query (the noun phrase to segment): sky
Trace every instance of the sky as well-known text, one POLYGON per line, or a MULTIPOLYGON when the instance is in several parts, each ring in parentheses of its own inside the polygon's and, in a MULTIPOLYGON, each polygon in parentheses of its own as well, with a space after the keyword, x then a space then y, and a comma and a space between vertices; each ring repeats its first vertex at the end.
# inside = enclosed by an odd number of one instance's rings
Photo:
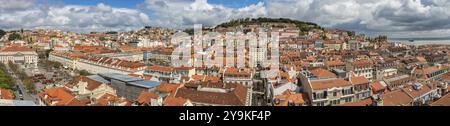
POLYGON ((202 24, 206 26, 213 26, 233 19, 265 17, 278 18, 288 18, 316 23, 327 28, 342 28, 370 35, 387 35, 391 37, 450 37, 450 0, 0 0, 0 29, 10 30, 46 28, 78 32, 105 31, 124 31, 135 30, 147 26, 156 26, 180 29, 191 27, 195 24, 202 24))

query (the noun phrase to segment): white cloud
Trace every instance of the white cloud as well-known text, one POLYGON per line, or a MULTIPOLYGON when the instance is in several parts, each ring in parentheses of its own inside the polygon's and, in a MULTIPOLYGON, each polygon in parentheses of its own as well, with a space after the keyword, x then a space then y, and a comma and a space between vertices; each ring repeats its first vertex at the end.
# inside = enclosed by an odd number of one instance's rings
POLYGON ((101 3, 96 6, 58 5, 53 5, 45 6, 33 0, 2 0, 2 4, 0 4, 0 28, 7 29, 32 28, 43 27, 86 32, 93 31, 122 30, 128 30, 140 28, 146 25, 153 25, 174 28, 182 28, 191 27, 195 24, 202 24, 205 26, 213 26, 233 19, 251 17, 270 17, 277 18, 281 17, 313 22, 317 23, 323 26, 332 27, 347 28, 361 32, 368 33, 386 33, 397 36, 414 36, 418 35, 431 36, 448 36, 450 32, 450 0, 263 0, 263 2, 252 4, 237 8, 228 7, 220 4, 214 4, 210 3, 206 0, 148 0, 137 6, 141 9, 117 8, 101 3))
POLYGON ((34 6, 35 0, 1 0, 0 8, 0 12, 6 11, 10 11, 17 10, 25 9, 32 6, 33 4, 34 6))
POLYGON ((403 34, 418 35, 415 33, 425 33, 421 31, 449 31, 446 29, 450 29, 450 0, 301 0, 269 0, 267 6, 268 4, 269 17, 284 17, 315 22, 321 25, 331 27, 337 27, 342 26, 359 30, 363 32, 382 32, 391 33, 397 35, 403 34))
POLYGON ((145 14, 135 9, 115 8, 101 3, 96 6, 81 6, 75 5, 53 6, 45 7, 37 5, 29 8, 18 11, 10 11, 0 14, 0 28, 9 29, 14 29, 23 28, 27 29, 40 28, 54 28, 79 32, 101 31, 118 30, 133 30, 149 24, 151 19, 145 14))
POLYGON ((204 0, 187 1, 177 0, 165 1, 167 0, 146 0, 146 7, 150 12, 157 16, 157 18, 154 22, 155 24, 163 26, 175 28, 186 27, 191 27, 195 24, 202 24, 206 26, 213 26, 218 24, 232 19, 250 17, 258 17, 265 16, 267 12, 264 3, 260 2, 256 4, 249 5, 241 8, 231 8, 218 4, 211 4, 204 0))
POLYGON ((185 1, 187 0, 147 0, 146 3, 147 12, 152 13, 155 17, 151 24, 175 28, 190 26, 194 24, 202 24, 208 26, 213 26, 231 19, 250 17, 270 17, 277 18, 281 17, 314 22, 326 27, 333 27, 348 28, 366 33, 378 33, 382 32, 391 33, 395 32, 399 33, 415 35, 413 32, 419 33, 421 31, 442 31, 446 29, 450 29, 450 4, 449 0, 269 0, 239 8, 231 8, 218 4, 212 4, 205 0, 185 1))

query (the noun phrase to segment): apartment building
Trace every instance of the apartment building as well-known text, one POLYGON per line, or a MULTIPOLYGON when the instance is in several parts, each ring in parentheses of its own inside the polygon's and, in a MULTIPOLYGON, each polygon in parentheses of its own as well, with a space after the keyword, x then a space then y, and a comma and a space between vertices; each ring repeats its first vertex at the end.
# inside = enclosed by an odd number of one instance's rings
POLYGON ((103 73, 109 73, 132 74, 142 74, 144 71, 146 67, 142 62, 122 60, 121 59, 117 59, 106 57, 95 57, 86 55, 84 54, 78 53, 60 52, 54 51, 49 54, 49 60, 52 61, 60 62, 61 63, 66 67, 71 69, 84 70, 94 74, 103 73))
POLYGON ((435 99, 439 96, 438 93, 436 86, 430 84, 426 84, 424 85, 420 83, 415 83, 415 84, 402 88, 399 90, 392 91, 381 95, 383 106, 415 106, 426 105, 430 103, 430 101, 434 100, 435 99))
POLYGON ((389 76, 383 78, 383 81, 386 82, 387 85, 389 90, 393 90, 397 89, 402 88, 408 85, 412 85, 415 81, 415 77, 407 75, 408 74, 397 74, 389 76))
POLYGON ((174 71, 174 67, 168 66, 164 66, 152 65, 154 66, 149 66, 144 73, 145 75, 149 75, 157 79, 158 81, 163 82, 167 82, 169 83, 175 80, 175 77, 173 73, 174 71))
POLYGON ((357 76, 351 75, 353 76, 349 76, 349 80, 351 84, 352 84, 354 88, 355 98, 356 101, 361 100, 368 98, 372 95, 372 92, 370 87, 370 83, 368 79, 367 79, 363 76, 357 76))
POLYGON ((358 61, 354 61, 347 64, 346 69, 347 72, 353 71, 356 76, 363 76, 369 80, 371 80, 373 79, 373 75, 374 65, 370 60, 356 60, 358 61))
POLYGON ((339 78, 333 73, 327 70, 320 68, 315 69, 301 72, 299 76, 303 90, 303 91, 308 97, 311 105, 316 106, 333 106, 351 102, 355 102, 369 98, 372 94, 372 91, 370 87, 370 81, 363 76, 358 76, 352 73, 351 72, 348 78, 339 78))
POLYGON ((14 93, 11 91, 7 89, 0 88, 0 99, 14 99, 14 93))
POLYGON ((38 57, 38 55, 35 50, 32 49, 24 46, 10 46, 0 49, 0 60, 1 62, 6 64, 9 62, 15 63, 16 64, 20 64, 25 66, 25 68, 36 69, 37 69, 38 57))
POLYGON ((438 65, 434 66, 420 66, 412 70, 411 73, 415 78, 416 76, 417 81, 422 82, 428 83, 433 81, 441 79, 442 75, 447 74, 449 70, 449 66, 445 65, 438 65))
POLYGON ((46 106, 83 106, 88 105, 86 104, 90 102, 90 100, 86 99, 77 99, 75 94, 74 96, 68 89, 67 89, 63 87, 58 87, 60 88, 51 88, 45 89, 37 95, 40 97, 39 105, 46 106))
POLYGON ((342 79, 330 79, 314 80, 310 80, 308 79, 303 86, 304 86, 304 91, 308 94, 309 98, 311 101, 311 105, 316 106, 332 106, 354 101, 354 93, 353 86, 349 81, 342 79))
POLYGON ((291 90, 286 90, 286 91, 279 95, 276 95, 274 98, 274 103, 273 101, 274 106, 305 106, 309 105, 309 101, 307 95, 307 94, 300 93, 289 91, 291 90))
POLYGON ((70 92, 78 97, 81 97, 89 99, 98 99, 105 94, 107 94, 116 95, 116 91, 106 83, 109 83, 106 81, 100 81, 92 79, 90 79, 96 76, 80 76, 76 77, 68 83, 63 86, 70 91, 72 91, 70 92))
POLYGON ((223 71, 223 75, 222 75, 224 84, 225 83, 237 83, 249 88, 252 88, 253 86, 253 75, 252 71, 249 70, 251 69, 245 69, 229 68, 225 68, 223 71))
POLYGON ((185 84, 185 87, 180 88, 176 91, 175 98, 179 98, 178 97, 190 100, 191 103, 195 106, 251 106, 252 96, 251 90, 250 92, 247 87, 240 85, 242 84, 230 83, 220 83, 222 82, 217 83, 203 82, 198 83, 189 83, 185 84))

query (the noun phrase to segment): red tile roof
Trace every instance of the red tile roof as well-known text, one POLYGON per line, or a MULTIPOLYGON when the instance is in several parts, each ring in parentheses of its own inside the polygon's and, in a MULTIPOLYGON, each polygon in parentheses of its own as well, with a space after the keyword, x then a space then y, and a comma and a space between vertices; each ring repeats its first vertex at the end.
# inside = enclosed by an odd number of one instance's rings
POLYGON ((353 76, 353 74, 351 78, 350 76, 350 81, 353 85, 368 84, 369 82, 369 80, 363 76, 353 76))
POLYGON ((236 76, 234 75, 241 76, 250 76, 251 73, 249 69, 245 69, 231 68, 226 68, 224 72, 225 76, 236 76))
POLYGON ((308 99, 307 96, 307 94, 298 93, 294 93, 289 90, 287 90, 281 95, 279 95, 275 96, 275 99, 281 101, 277 104, 274 105, 277 106, 288 106, 288 105, 291 100, 294 104, 299 105, 305 104, 308 99))
POLYGON ((371 98, 367 98, 365 99, 360 101, 354 102, 345 103, 338 106, 371 106, 373 104, 373 100, 371 98))
POLYGON ((373 65, 373 63, 369 60, 360 60, 352 62, 351 61, 351 65, 355 67, 372 67, 373 65))
POLYGON ((371 83, 372 90, 375 92, 376 92, 386 89, 386 86, 384 86, 379 82, 381 81, 378 81, 371 83))
POLYGON ((180 88, 178 89, 176 95, 175 93, 175 97, 181 97, 187 99, 188 99, 193 102, 220 105, 227 105, 244 106, 246 105, 247 95, 247 88, 239 84, 226 84, 231 87, 227 88, 231 90, 225 93, 215 92, 204 91, 200 91, 192 89, 184 88, 180 88))
POLYGON ((345 63, 339 60, 335 60, 331 61, 327 61, 324 63, 328 66, 344 66, 345 64, 345 63))
POLYGON ((185 103, 189 101, 188 100, 180 97, 174 98, 176 97, 166 97, 164 101, 163 102, 163 106, 184 106, 185 103))
POLYGON ((110 103, 115 101, 119 98, 117 96, 107 93, 101 96, 101 97, 97 99, 97 105, 103 106, 107 106, 111 104, 110 103))
POLYGON ((414 73, 417 74, 424 76, 426 76, 426 74, 430 74, 432 73, 440 70, 439 67, 435 66, 429 66, 431 67, 418 68, 414 70, 414 73))
POLYGON ((87 84, 86 89, 91 91, 99 87, 102 83, 91 79, 85 76, 77 76, 79 77, 75 77, 73 80, 66 84, 66 86, 71 87, 75 86, 81 82, 86 82, 87 84))
POLYGON ((154 66, 150 66, 149 65, 148 70, 162 72, 170 72, 174 70, 174 67, 163 66, 159 66, 155 65, 154 66))
POLYGON ((343 79, 334 79, 330 80, 317 80, 311 81, 311 85, 314 90, 319 90, 331 88, 336 87, 343 87, 352 86, 349 82, 343 79))
POLYGON ((58 87, 60 88, 53 88, 45 89, 40 93, 38 95, 45 104, 51 106, 83 106, 87 104, 85 104, 79 100, 75 98, 75 97, 70 91, 63 87, 58 87))
POLYGON ((6 89, 0 88, 0 99, 14 99, 14 95, 10 90, 6 89))
POLYGON ((6 47, 0 50, 2 52, 21 52, 32 51, 36 51, 32 49, 24 46, 8 46, 10 47, 6 47))
POLYGON ((103 53, 109 53, 114 52, 114 51, 107 48, 108 47, 100 46, 85 46, 77 45, 72 48, 74 49, 72 50, 81 52, 94 53, 98 54, 103 53))
POLYGON ((216 77, 207 75, 193 75, 191 78, 195 81, 201 81, 206 82, 210 81, 213 82, 217 83, 215 82, 220 82, 221 78, 220 77, 216 77))
POLYGON ((321 68, 318 68, 308 71, 315 76, 319 78, 336 78, 337 76, 333 73, 327 70, 321 68))
POLYGON ((419 97, 424 94, 430 92, 433 88, 428 85, 422 85, 420 89, 417 89, 417 90, 412 87, 414 86, 408 86, 404 88, 401 89, 408 94, 409 94, 410 97, 415 98, 419 97))
POLYGON ((450 81, 450 72, 448 73, 443 75, 442 78, 443 80, 450 81))
POLYGON ((383 101, 383 106, 409 106, 413 99, 406 93, 401 90, 397 90, 383 94, 382 95, 381 97, 383 101))
POLYGON ((143 105, 141 104, 145 104, 150 105, 151 103, 151 99, 158 99, 160 96, 157 94, 150 92, 146 90, 145 90, 141 92, 136 101, 140 104, 143 105))
POLYGON ((162 83, 160 85, 156 87, 156 90, 167 93, 171 93, 177 90, 180 86, 180 84, 163 83, 162 83))
POLYGON ((447 94, 442 97, 436 101, 432 103, 431 102, 431 106, 450 106, 450 93, 448 94, 447 94))

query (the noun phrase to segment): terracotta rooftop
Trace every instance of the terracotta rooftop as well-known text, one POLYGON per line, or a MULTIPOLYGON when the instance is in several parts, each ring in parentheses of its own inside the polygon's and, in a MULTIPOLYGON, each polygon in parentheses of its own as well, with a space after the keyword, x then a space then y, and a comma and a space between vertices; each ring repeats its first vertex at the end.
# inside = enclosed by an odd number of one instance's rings
POLYGON ((287 90, 281 95, 279 95, 275 96, 275 99, 281 101, 277 104, 274 105, 277 106, 288 106, 289 104, 289 102, 293 102, 295 104, 302 104, 306 103, 307 99, 308 101, 307 94, 298 93, 294 93, 289 90, 287 90))
POLYGON ((363 76, 353 76, 353 74, 351 78, 350 76, 350 82, 354 85, 365 84, 369 83, 369 80, 363 76))
POLYGON ((177 71, 186 71, 194 69, 194 67, 187 67, 181 66, 183 67, 174 67, 174 70, 177 71))
POLYGON ((380 90, 386 89, 386 85, 385 87, 383 84, 382 85, 380 81, 376 81, 372 83, 371 84, 372 90, 375 92, 382 91, 380 90))
POLYGON ((14 95, 10 90, 6 89, 0 88, 0 99, 14 99, 14 95))
POLYGON ((311 81, 311 85, 314 90, 319 90, 331 88, 336 87, 343 87, 352 86, 349 82, 343 79, 332 79, 328 80, 317 80, 311 81))
POLYGON ((54 106, 83 106, 87 104, 84 104, 79 100, 75 98, 75 97, 70 91, 63 87, 58 87, 60 88, 53 88, 45 89, 40 93, 38 95, 47 105, 54 106))
POLYGON ((99 106, 108 106, 121 104, 125 106, 131 106, 132 103, 128 100, 127 99, 118 97, 118 96, 107 93, 105 93, 105 94, 101 96, 101 97, 97 99, 97 103, 94 105, 99 106))
POLYGON ((32 51, 36 51, 32 49, 24 46, 8 46, 10 47, 6 47, 0 50, 0 52, 23 52, 32 51))
POLYGON ((159 66, 155 65, 154 66, 150 66, 149 65, 148 70, 162 72, 170 72, 174 70, 174 67, 163 66, 159 66))
POLYGON ((384 94, 383 93, 381 97, 383 100, 383 106, 409 106, 413 99, 406 93, 401 90, 396 90, 391 92, 389 92, 384 94))
POLYGON ((247 88, 239 84, 226 84, 233 87, 231 87, 227 88, 232 90, 225 93, 220 92, 200 91, 192 89, 184 88, 179 88, 176 94, 175 93, 175 97, 181 97, 187 99, 188 99, 193 102, 220 105, 227 105, 244 106, 246 105, 247 95, 247 88))
POLYGON ((351 62, 351 66, 352 65, 356 67, 369 67, 373 66, 373 63, 369 60, 359 60, 357 61, 351 62))
POLYGON ((426 74, 430 74, 439 70, 441 70, 436 66, 429 66, 431 67, 427 67, 415 69, 414 73, 417 74, 425 75, 426 74))
POLYGON ((224 72, 225 75, 244 75, 249 76, 251 74, 249 70, 247 69, 239 70, 241 69, 235 68, 226 68, 224 72))
POLYGON ((72 87, 77 85, 81 82, 86 82, 87 84, 86 89, 91 91, 95 89, 101 85, 102 83, 89 78, 85 76, 79 76, 77 77, 76 77, 71 81, 66 84, 67 87, 72 87))
POLYGON ((443 80, 450 81, 450 72, 448 73, 443 75, 442 78, 443 80))
POLYGON ((97 100, 97 104, 101 106, 108 106, 110 102, 116 101, 118 98, 117 96, 107 93, 103 95, 98 99, 97 100))
POLYGON ((163 83, 162 83, 156 87, 156 90, 167 93, 170 93, 176 91, 178 88, 179 86, 180 88, 180 84, 163 83))
POLYGON ((346 64, 340 60, 334 60, 332 61, 327 61, 324 63, 328 66, 343 66, 346 64))
POLYGON ((414 86, 408 86, 404 88, 401 89, 408 94, 413 98, 415 98, 419 97, 424 94, 429 92, 434 88, 429 86, 429 85, 422 85, 420 89, 417 89, 417 90, 412 87, 414 86))
POLYGON ((371 106, 373 104, 373 100, 371 98, 367 98, 365 99, 360 101, 354 102, 350 102, 339 105, 340 106, 371 106))
POLYGON ((188 100, 180 97, 177 98, 173 97, 166 97, 164 101, 163 102, 163 106, 183 106, 187 101, 188 103, 188 100))
POLYGON ((157 94, 150 92, 146 90, 145 90, 141 92, 136 101, 140 104, 149 104, 147 105, 151 104, 151 99, 158 99, 160 96, 157 94))
POLYGON ((319 78, 336 78, 337 76, 333 73, 327 70, 321 68, 318 68, 308 71, 315 76, 319 78))
POLYGON ((432 103, 431 102, 431 106, 450 106, 450 93, 448 94, 447 94, 442 97, 436 101, 432 103))

